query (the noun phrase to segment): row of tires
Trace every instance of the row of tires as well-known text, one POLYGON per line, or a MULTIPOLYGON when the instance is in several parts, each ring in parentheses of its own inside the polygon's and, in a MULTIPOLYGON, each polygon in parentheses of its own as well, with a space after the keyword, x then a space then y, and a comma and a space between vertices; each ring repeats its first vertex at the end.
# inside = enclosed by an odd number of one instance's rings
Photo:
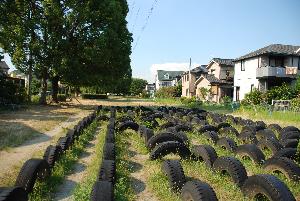
POLYGON ((115 120, 116 112, 115 108, 110 108, 110 117, 103 115, 99 118, 104 121, 109 121, 107 127, 104 146, 103 145, 103 150, 102 161, 99 168, 99 171, 96 182, 94 184, 90 196, 90 201, 110 201, 114 200, 114 186, 116 177, 116 165, 115 158, 116 160, 115 145, 115 124, 116 124, 115 120))
POLYGON ((87 127, 93 122, 96 117, 96 111, 79 121, 76 126, 72 129, 68 130, 67 134, 63 137, 60 137, 55 145, 49 145, 44 152, 43 159, 34 158, 30 159, 25 162, 20 170, 16 180, 14 187, 0 187, 0 201, 28 201, 28 196, 33 190, 34 186, 37 181, 43 182, 43 180, 50 176, 55 164, 60 158, 68 149, 72 149, 72 146, 74 143, 87 127))

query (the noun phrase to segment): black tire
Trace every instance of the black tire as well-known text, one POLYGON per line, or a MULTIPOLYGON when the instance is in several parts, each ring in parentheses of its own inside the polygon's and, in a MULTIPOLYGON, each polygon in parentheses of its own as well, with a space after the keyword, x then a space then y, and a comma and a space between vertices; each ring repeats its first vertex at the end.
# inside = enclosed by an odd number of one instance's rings
POLYGON ((278 201, 295 201, 295 199, 293 195, 290 191, 288 187, 279 179, 276 177, 272 175, 266 174, 261 174, 259 175, 255 175, 251 176, 247 179, 242 187, 242 191, 244 195, 253 200, 254 199, 258 197, 256 196, 265 195, 269 200, 278 201))
POLYGON ((185 131, 191 131, 192 130, 191 126, 180 124, 182 125, 177 125, 173 128, 175 128, 176 132, 185 131))
POLYGON ((215 145, 219 139, 218 134, 214 131, 208 131, 203 134, 207 140, 213 142, 215 145))
POLYGON ((108 143, 115 143, 115 131, 112 129, 108 129, 107 132, 105 139, 105 142, 108 143))
POLYGON ((167 160, 162 163, 162 172, 167 175, 170 187, 174 192, 180 192, 183 186, 186 181, 183 169, 181 165, 179 160, 167 160))
POLYGON ((150 156, 150 160, 153 160, 160 159, 166 155, 172 153, 177 154, 182 158, 188 158, 191 156, 191 152, 190 151, 186 145, 182 143, 171 141, 167 142, 164 142, 159 144, 151 151, 150 156))
POLYGON ((218 130, 215 126, 209 125, 205 125, 203 126, 198 130, 201 134, 208 131, 212 131, 217 132, 218 130))
POLYGON ((280 133, 280 132, 282 129, 280 125, 276 124, 271 124, 267 126, 269 127, 268 128, 272 130, 278 132, 276 133, 280 133))
POLYGON ((108 181, 113 183, 114 185, 115 181, 115 172, 116 170, 115 161, 111 160, 103 160, 101 166, 98 177, 98 181, 108 181))
POLYGON ((118 128, 117 127, 118 131, 119 131, 121 132, 129 128, 133 130, 138 131, 139 127, 139 125, 137 123, 129 121, 123 123, 122 122, 118 128))
POLYGON ((237 186, 241 187, 247 178, 247 173, 245 168, 241 162, 237 159, 233 157, 220 157, 216 159, 213 165, 214 170, 219 171, 222 173, 227 172, 231 177, 233 181, 237 186))
POLYGON ((97 121, 108 121, 109 119, 110 118, 106 115, 101 115, 97 117, 97 121))
POLYGON ((69 138, 65 137, 60 137, 57 142, 57 146, 61 146, 59 147, 63 150, 61 151, 66 151, 68 149, 69 145, 69 138))
POLYGON ((0 201, 28 201, 28 195, 26 191, 21 187, 8 187, 6 188, 0 188, 0 201))
POLYGON ((281 142, 286 140, 289 139, 298 139, 299 141, 300 137, 300 133, 296 131, 288 131, 290 132, 285 132, 280 135, 279 138, 279 139, 281 142))
POLYGON ((280 141, 273 139, 266 138, 268 139, 263 139, 259 141, 257 145, 258 145, 258 146, 262 151, 267 148, 268 149, 272 151, 272 155, 273 155, 278 151, 284 147, 278 142, 280 141))
POLYGON ((181 200, 186 201, 216 201, 218 200, 215 192, 212 187, 208 184, 204 182, 193 180, 194 181, 189 181, 185 183, 182 189, 181 194, 181 200))
MULTIPOLYGON (((261 128, 265 129, 266 127, 267 129, 267 126, 265 122, 261 121, 256 121, 255 124, 261 128)), ((257 129, 257 131, 258 131, 258 130, 257 129)))
POLYGON ((223 123, 219 123, 217 126, 217 129, 220 130, 222 128, 231 127, 231 125, 230 124, 226 122, 221 122, 223 123))
POLYGON ((256 136, 258 139, 259 140, 268 138, 272 138, 277 140, 277 138, 274 132, 270 129, 262 129, 264 130, 260 130, 256 132, 256 136))
POLYGON ((223 135, 227 136, 231 134, 235 134, 233 135, 238 136, 239 134, 239 133, 235 128, 231 127, 224 127, 226 128, 222 128, 217 132, 221 135, 223 135))
POLYGON ((44 154, 43 159, 46 160, 50 168, 52 168, 55 164, 56 160, 58 160, 62 150, 61 150, 60 146, 56 146, 50 145, 46 148, 46 150, 44 154))
POLYGON ((284 157, 289 158, 293 160, 295 160, 297 157, 297 149, 295 148, 284 148, 280 150, 273 155, 273 157, 284 157))
POLYGON ((145 144, 146 146, 148 142, 151 137, 154 136, 154 131, 151 129, 146 128, 144 131, 143 135, 145 144))
POLYGON ((216 152, 214 148, 212 146, 208 145, 194 145, 191 151, 195 159, 204 161, 207 167, 212 168, 213 166, 213 164, 218 157, 216 152))
POLYGON ((243 133, 242 131, 238 137, 238 138, 242 140, 244 144, 257 144, 258 142, 258 141, 254 133, 253 132, 245 131, 243 133))
POLYGON ((50 168, 47 162, 43 159, 28 159, 23 165, 17 177, 15 184, 15 186, 19 186, 23 188, 28 193, 32 192, 32 190, 34 186, 37 179, 41 179, 42 180, 46 178, 46 177, 50 175, 50 168))
POLYGON ((167 129, 167 128, 175 126, 176 125, 172 122, 166 122, 166 123, 161 125, 160 128, 160 130, 167 129))
POLYGON ((179 136, 172 134, 174 133, 168 132, 162 132, 162 133, 152 136, 148 141, 147 145, 146 145, 148 149, 152 150, 156 145, 163 142, 172 141, 176 141, 181 143, 185 143, 179 136))
POLYGON ((138 131, 138 132, 140 135, 140 137, 142 137, 144 133, 146 128, 148 128, 144 125, 140 125, 138 131))
POLYGON ((72 129, 69 129, 66 135, 67 138, 69 138, 69 146, 71 146, 77 138, 76 133, 76 131, 72 129))
POLYGON ((300 132, 300 131, 297 127, 293 126, 289 126, 282 128, 282 130, 280 132, 280 134, 284 134, 282 133, 293 131, 300 132))
POLYGON ((115 144, 113 143, 105 143, 103 150, 103 159, 106 160, 115 160, 115 144))
POLYGON ((265 159, 265 157, 263 153, 257 146, 258 145, 252 144, 244 144, 246 145, 242 145, 238 146, 235 152, 238 156, 239 155, 243 157, 243 156, 247 156, 255 163, 260 165, 264 163, 265 159))
POLYGON ((292 160, 288 158, 284 157, 273 157, 269 159, 264 163, 263 168, 268 171, 274 172, 278 172, 278 171, 284 174, 288 179, 296 182, 300 180, 300 167, 292 160))
POLYGON ((249 132, 255 134, 256 133, 256 129, 255 126, 244 126, 241 131, 241 133, 245 132, 249 132))
POLYGON ((111 182, 105 181, 97 181, 93 186, 91 193, 90 201, 114 201, 114 190, 113 185, 111 182))
POLYGON ((284 148, 297 148, 298 146, 299 140, 297 139, 287 139, 281 142, 281 143, 284 148))
POLYGON ((217 142, 217 145, 221 146, 222 148, 227 150, 233 152, 236 150, 237 146, 236 142, 233 139, 225 137, 220 138, 217 142))

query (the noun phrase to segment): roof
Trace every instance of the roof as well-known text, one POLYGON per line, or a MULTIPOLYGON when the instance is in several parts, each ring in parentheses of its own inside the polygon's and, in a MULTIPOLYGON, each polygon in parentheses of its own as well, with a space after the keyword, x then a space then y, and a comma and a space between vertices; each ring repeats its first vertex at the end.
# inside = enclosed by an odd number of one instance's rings
POLYGON ((197 79, 195 84, 197 84, 202 80, 200 79, 204 79, 204 78, 208 80, 210 83, 215 84, 232 84, 232 82, 229 82, 225 80, 221 80, 217 78, 212 74, 207 74, 202 76, 198 79, 197 79))
POLYGON ((5 70, 9 70, 9 68, 5 61, 0 61, 0 68, 5 70))
MULTIPOLYGON (((199 75, 203 74, 208 73, 208 70, 206 69, 207 65, 203 65, 196 67, 190 70, 191 73, 194 74, 199 74, 199 75)), ((189 71, 185 71, 182 75, 190 73, 189 72, 189 71)))
POLYGON ((217 58, 213 58, 212 61, 213 61, 219 64, 219 65, 234 66, 234 59, 227 59, 217 58))
POLYGON ((245 59, 250 58, 257 56, 266 54, 281 55, 289 55, 300 56, 300 46, 285 45, 279 44, 272 44, 270 45, 257 50, 245 55, 234 60, 237 61, 245 59))
POLYGON ((169 81, 173 80, 177 77, 180 77, 181 75, 184 71, 169 71, 161 70, 157 70, 157 74, 159 82, 160 81, 169 81), (165 76, 165 75, 169 74, 167 75, 169 75, 167 79, 165 76))

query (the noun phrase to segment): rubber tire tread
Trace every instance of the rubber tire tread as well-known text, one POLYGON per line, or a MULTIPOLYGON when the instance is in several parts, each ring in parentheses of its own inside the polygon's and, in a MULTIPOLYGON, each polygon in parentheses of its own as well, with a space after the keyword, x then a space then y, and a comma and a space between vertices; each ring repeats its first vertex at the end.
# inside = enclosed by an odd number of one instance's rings
POLYGON ((186 145, 182 143, 173 141, 167 141, 169 142, 164 142, 159 144, 151 151, 150 156, 150 160, 153 160, 160 159, 166 155, 170 153, 178 154, 181 158, 188 158, 191 156, 191 152, 190 151, 186 145))
POLYGON ((193 180, 185 183, 182 189, 181 194, 181 200, 186 201, 190 201, 191 199, 194 201, 218 201, 216 194, 212 187, 208 184, 204 182, 195 180, 193 180))
POLYGON ((233 181, 237 186, 241 187, 247 178, 247 173, 245 168, 241 162, 237 159, 233 157, 220 157, 216 159, 213 165, 214 170, 219 171, 226 171, 231 177, 233 181))
POLYGON ((182 188, 186 181, 185 175, 183 169, 179 160, 167 160, 162 163, 162 172, 167 175, 169 183, 170 188, 175 192, 180 192, 182 188))
POLYGON ((256 198, 254 197, 258 194, 263 194, 269 198, 270 200, 279 201, 295 201, 295 198, 287 186, 279 179, 275 176, 267 174, 258 174, 260 175, 255 175, 251 176, 247 179, 242 187, 242 191, 244 195, 251 199, 256 198))

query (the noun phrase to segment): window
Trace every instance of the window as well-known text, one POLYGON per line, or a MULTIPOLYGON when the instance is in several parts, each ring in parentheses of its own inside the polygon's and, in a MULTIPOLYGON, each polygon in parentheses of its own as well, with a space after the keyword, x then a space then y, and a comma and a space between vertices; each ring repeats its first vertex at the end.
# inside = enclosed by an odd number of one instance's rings
POLYGON ((229 77, 230 76, 230 72, 231 71, 227 70, 224 72, 226 73, 226 77, 229 77))
POLYGON ((269 59, 269 66, 274 67, 283 67, 284 65, 284 57, 278 57, 270 56, 269 59))
POLYGON ((254 84, 251 84, 251 93, 254 89, 254 84))
POLYGON ((298 70, 300 70, 300 56, 298 59, 298 70))
POLYGON ((164 76, 165 79, 169 79, 169 74, 167 72, 164 76))
POLYGON ((187 74, 187 81, 189 81, 189 74, 187 74))
POLYGON ((215 69, 211 69, 211 74, 214 75, 215 69))
POLYGON ((245 71, 245 61, 243 60, 241 60, 241 71, 245 71))

